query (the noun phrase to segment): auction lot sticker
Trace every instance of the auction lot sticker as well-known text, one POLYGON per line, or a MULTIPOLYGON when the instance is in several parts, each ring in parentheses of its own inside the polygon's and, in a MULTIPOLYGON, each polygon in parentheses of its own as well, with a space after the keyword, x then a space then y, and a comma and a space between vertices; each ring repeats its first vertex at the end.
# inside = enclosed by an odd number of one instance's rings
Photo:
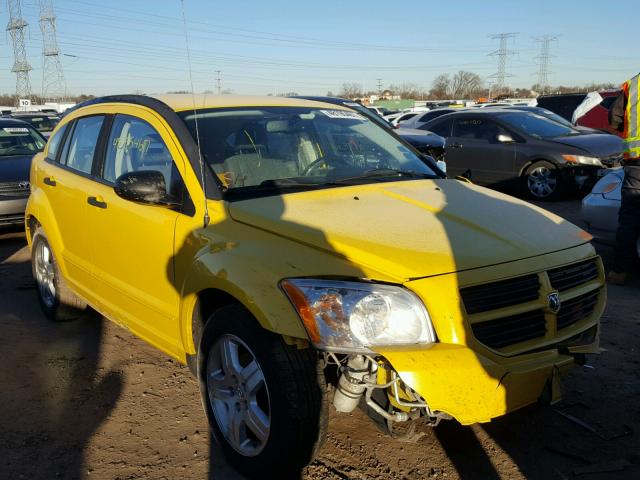
POLYGON ((344 119, 354 119, 362 121, 367 120, 363 116, 358 113, 353 111, 333 110, 321 110, 321 112, 331 118, 344 119))

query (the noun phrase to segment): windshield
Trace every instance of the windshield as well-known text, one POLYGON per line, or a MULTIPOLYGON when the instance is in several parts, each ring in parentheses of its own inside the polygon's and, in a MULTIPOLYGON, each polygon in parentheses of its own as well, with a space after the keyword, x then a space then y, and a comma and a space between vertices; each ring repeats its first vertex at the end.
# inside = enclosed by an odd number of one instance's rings
MULTIPOLYGON (((355 111, 317 108, 266 107, 243 108, 230 109, 210 109, 197 111, 197 116, 202 155, 205 162, 226 188, 227 192, 252 191, 261 194, 274 194, 268 190, 302 189, 413 178, 440 178, 437 174, 418 156, 386 131, 355 111)), ((194 112, 188 111, 180 113, 195 137, 194 112)))
POLYGON ((538 138, 552 138, 556 137, 581 134, 577 130, 561 124, 542 115, 527 112, 517 113, 509 113, 501 114, 499 118, 511 126, 518 130, 538 138))
POLYGON ((42 132, 51 132, 59 122, 60 118, 56 116, 37 116, 33 117, 23 117, 19 119, 26 121, 39 131, 42 132))
POLYGON ((33 155, 38 152, 42 151, 45 145, 45 141, 42 136, 29 127, 19 127, 13 126, 9 127, 0 128, 0 156, 33 155))

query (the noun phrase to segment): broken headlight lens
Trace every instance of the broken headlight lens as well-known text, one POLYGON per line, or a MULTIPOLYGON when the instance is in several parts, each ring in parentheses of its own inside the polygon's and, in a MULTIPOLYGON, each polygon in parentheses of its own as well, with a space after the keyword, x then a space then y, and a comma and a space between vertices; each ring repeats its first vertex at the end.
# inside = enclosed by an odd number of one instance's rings
POLYGON ((282 281, 281 286, 298 312, 314 346, 323 349, 351 352, 357 351, 370 352, 372 347, 431 343, 436 341, 435 333, 427 311, 420 299, 407 289, 397 286, 364 283, 308 279, 291 279, 282 281))

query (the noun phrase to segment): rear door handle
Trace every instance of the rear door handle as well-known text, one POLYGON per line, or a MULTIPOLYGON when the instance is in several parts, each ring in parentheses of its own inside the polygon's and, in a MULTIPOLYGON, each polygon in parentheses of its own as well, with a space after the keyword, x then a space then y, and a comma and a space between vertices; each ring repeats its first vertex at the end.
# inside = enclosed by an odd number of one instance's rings
POLYGON ((46 177, 42 180, 45 184, 53 187, 56 186, 56 182, 54 178, 52 177, 46 177))
POLYGON ((87 202, 88 204, 98 208, 106 209, 107 207, 107 203, 102 200, 100 196, 100 198, 93 196, 91 196, 87 198, 87 202))

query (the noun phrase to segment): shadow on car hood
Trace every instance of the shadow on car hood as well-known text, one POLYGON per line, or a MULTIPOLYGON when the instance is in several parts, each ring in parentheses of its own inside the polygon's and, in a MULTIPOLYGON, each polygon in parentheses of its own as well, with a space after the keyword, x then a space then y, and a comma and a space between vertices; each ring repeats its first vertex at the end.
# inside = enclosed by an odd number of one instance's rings
POLYGON ((589 234, 549 212, 517 199, 484 188, 454 180, 439 179, 380 183, 310 191, 234 202, 229 205, 231 217, 235 220, 340 256, 355 264, 368 267, 402 279, 411 279, 470 269, 532 257, 580 245, 590 240, 589 234))

